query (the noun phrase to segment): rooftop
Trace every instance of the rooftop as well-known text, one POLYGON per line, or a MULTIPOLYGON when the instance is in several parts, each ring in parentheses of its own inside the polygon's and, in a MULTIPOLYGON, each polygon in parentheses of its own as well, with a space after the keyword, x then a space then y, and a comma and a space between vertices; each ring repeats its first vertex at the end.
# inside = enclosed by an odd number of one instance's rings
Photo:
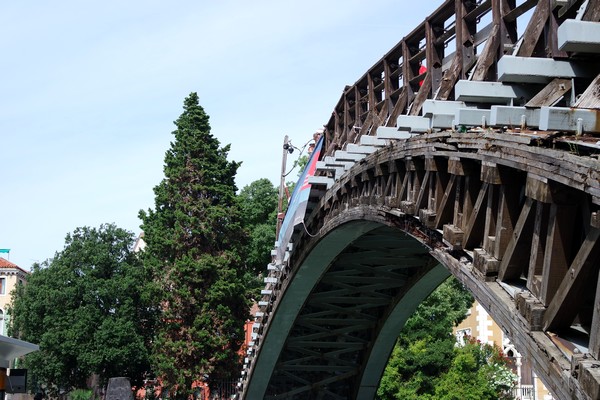
POLYGON ((17 269, 23 272, 24 273, 29 273, 17 265, 1 257, 0 258, 0 269, 17 269))

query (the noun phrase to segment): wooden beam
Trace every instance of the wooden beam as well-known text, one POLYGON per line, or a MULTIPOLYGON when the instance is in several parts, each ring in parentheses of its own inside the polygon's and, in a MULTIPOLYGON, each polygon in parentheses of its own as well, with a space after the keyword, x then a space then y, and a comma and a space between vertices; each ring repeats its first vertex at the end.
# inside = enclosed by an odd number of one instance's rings
POLYGON ((560 49, 558 43, 558 32, 559 22, 554 12, 550 11, 547 24, 546 35, 546 39, 545 48, 547 57, 558 58, 565 58, 569 56, 567 52, 560 49))
POLYGON ((447 223, 452 222, 452 209, 450 199, 452 195, 456 193, 456 189, 455 183, 456 179, 456 175, 452 174, 446 187, 443 195, 441 199, 437 204, 436 213, 435 228, 438 229, 442 228, 443 225, 447 223))
POLYGON ((495 236, 495 248, 493 252, 494 257, 501 261, 512 237, 518 216, 518 209, 520 194, 520 188, 518 185, 510 184, 502 184, 499 190, 498 213, 495 236))
POLYGON ((398 116, 402 114, 406 107, 408 98, 407 93, 406 87, 403 87, 390 115, 389 116, 385 125, 385 126, 390 127, 395 127, 397 120, 398 116))
POLYGON ((572 81, 569 79, 555 78, 549 83, 539 92, 532 98, 528 102, 525 106, 528 107, 533 107, 552 106, 558 102, 565 94, 571 90, 572 85, 572 81))
POLYGON ((419 90, 411 106, 410 110, 409 115, 416 116, 420 114, 421 109, 424 102, 428 97, 431 90, 431 84, 432 84, 429 70, 428 70, 422 85, 419 90))
POLYGON ((544 203, 538 201, 536 204, 536 209, 531 246, 530 259, 528 264, 527 287, 536 297, 540 297, 541 286, 542 282, 543 260, 546 248, 546 234, 547 226, 544 221, 547 221, 547 207, 545 207, 544 203))
POLYGON ((524 32, 523 39, 516 56, 521 56, 528 57, 532 56, 534 51, 543 32, 550 14, 550 0, 540 0, 538 3, 524 32))
POLYGON ((576 206, 567 206, 551 204, 548 221, 549 225, 547 230, 546 247, 543 263, 542 286, 539 298, 542 303, 546 306, 550 303, 563 278, 567 274, 569 260, 568 259, 571 249, 574 236, 574 225, 575 221, 573 217, 576 213, 576 206))
POLYGON ((494 17, 494 22, 499 24, 500 26, 498 57, 499 58, 508 53, 512 53, 512 46, 518 39, 517 26, 516 21, 505 18, 512 12, 516 5, 515 0, 499 0, 498 9, 496 13, 497 17, 494 17))
POLYGON ((440 86, 439 90, 436 95, 435 99, 440 100, 448 100, 453 89, 455 84, 462 73, 462 60, 459 54, 456 53, 449 68, 444 72, 440 86))
MULTIPOLYGON (((455 39, 456 45, 456 52, 455 56, 460 64, 457 72, 459 72, 458 79, 465 79, 467 69, 476 61, 475 52, 475 47, 473 41, 473 35, 476 30, 476 23, 467 21, 465 18, 469 10, 475 7, 474 3, 469 0, 457 0, 455 3, 455 15, 456 35, 455 39), (469 1, 469 9, 467 7, 467 1, 469 1)), ((450 68, 454 68, 454 62, 450 68)), ((452 75, 447 77, 452 79, 452 75)))
POLYGON ((519 279, 529 259, 531 248, 531 235, 533 223, 533 213, 531 210, 534 203, 533 199, 526 197, 514 230, 514 234, 508 244, 500 265, 498 276, 499 281, 506 281, 519 279))
POLYGON ((580 108, 600 109, 600 73, 596 77, 584 92, 578 100, 573 107, 580 108))
POLYGON ((490 185, 486 182, 484 182, 479 191, 479 193, 471 214, 469 215, 469 219, 464 230, 465 234, 464 239, 464 247, 469 248, 480 245, 484 226, 484 219, 485 213, 481 212, 482 205, 488 194, 488 189, 490 185))
POLYGON ((447 172, 447 160, 444 158, 432 158, 431 162, 436 170, 431 186, 431 194, 429 200, 428 208, 434 212, 432 213, 436 213, 438 206, 442 201, 450 178, 447 172))
POLYGON ((429 18, 425 23, 426 43, 426 57, 428 73, 427 77, 430 81, 430 88, 432 93, 435 93, 441 84, 443 51, 444 46, 436 44, 438 36, 435 32, 434 26, 429 18))
POLYGON ((498 212, 498 185, 492 185, 494 184, 488 186, 487 203, 485 217, 483 236, 483 248, 486 253, 494 257, 495 242, 496 220, 498 212))
POLYGON ((430 184, 430 172, 428 169, 425 173, 422 183, 420 186, 419 193, 416 198, 415 203, 415 209, 418 210, 424 208, 424 200, 426 199, 430 184))
POLYGON ((589 0, 587 8, 581 20, 588 21, 596 22, 600 21, 600 0, 589 0))
POLYGON ((555 331, 568 326, 571 324, 576 315, 581 297, 580 291, 584 284, 585 280, 590 279, 590 273, 597 265, 600 254, 600 229, 596 228, 592 228, 588 233, 574 260, 570 266, 569 271, 563 279, 544 316, 544 330, 550 330, 555 331))
POLYGON ((402 66, 403 88, 407 99, 407 104, 412 103, 414 96, 414 92, 411 86, 410 82, 414 77, 413 71, 410 66, 410 60, 412 56, 409 46, 404 39, 401 43, 402 47, 402 57, 403 61, 402 66))
MULTIPOLYGON (((377 129, 385 122, 388 111, 387 107, 383 107, 379 112, 373 119, 369 134, 372 136, 376 135, 377 129)), ((386 102, 390 101, 386 98, 386 102)))
POLYGON ((596 360, 600 359, 600 278, 599 276, 597 283, 595 298, 594 303, 593 301, 594 306, 592 322, 589 335, 590 339, 589 344, 589 350, 592 355, 596 360))
POLYGON ((494 25, 492 30, 487 40, 483 50, 481 54, 478 58, 472 77, 472 80, 477 81, 483 81, 486 77, 491 66, 496 61, 496 57, 499 44, 498 36, 499 34, 499 25, 494 25))

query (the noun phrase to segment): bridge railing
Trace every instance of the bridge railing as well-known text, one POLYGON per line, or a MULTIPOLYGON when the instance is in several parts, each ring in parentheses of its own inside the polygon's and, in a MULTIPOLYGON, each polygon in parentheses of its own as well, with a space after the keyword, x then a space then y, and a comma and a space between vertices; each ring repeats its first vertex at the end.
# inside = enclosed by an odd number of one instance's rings
POLYGON ((587 21, 598 21, 600 17, 600 0, 564 0, 524 0, 446 0, 442 5, 378 61, 353 86, 346 86, 325 127, 326 145, 325 155, 330 155, 336 150, 344 148, 347 143, 357 143, 361 135, 374 135, 379 126, 395 127, 399 115, 420 115, 425 99, 444 100, 453 100, 455 83, 460 80, 497 81, 497 62, 503 55, 508 54, 520 57, 566 58, 570 55, 559 49, 557 38, 557 26, 567 19, 574 19, 581 7, 587 7, 580 19, 587 21))

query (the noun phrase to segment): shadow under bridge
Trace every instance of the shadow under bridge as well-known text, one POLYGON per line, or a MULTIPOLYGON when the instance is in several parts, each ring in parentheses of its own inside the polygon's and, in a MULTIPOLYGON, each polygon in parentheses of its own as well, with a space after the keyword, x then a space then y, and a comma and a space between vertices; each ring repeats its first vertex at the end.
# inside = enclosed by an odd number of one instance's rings
POLYGON ((294 251, 290 271, 281 275, 283 281, 279 290, 272 295, 273 307, 268 318, 263 318, 261 332, 256 336, 259 350, 249 373, 253 375, 245 393, 245 399, 274 398, 316 399, 362 399, 374 397, 382 374, 399 333, 408 318, 416 308, 450 273, 432 257, 428 246, 407 232, 406 221, 390 214, 372 213, 373 208, 359 207, 331 220, 318 236, 294 251))

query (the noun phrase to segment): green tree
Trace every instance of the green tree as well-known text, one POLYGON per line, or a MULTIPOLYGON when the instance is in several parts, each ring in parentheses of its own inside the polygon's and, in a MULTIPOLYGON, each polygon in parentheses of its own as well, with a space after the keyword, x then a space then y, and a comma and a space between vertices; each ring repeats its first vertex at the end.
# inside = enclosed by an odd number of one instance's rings
POLYGON ((455 338, 452 334, 452 328, 464 318, 473 301, 472 297, 455 279, 450 278, 441 285, 419 306, 415 312, 407 321, 399 337, 384 373, 377 393, 379 399, 425 399, 434 394, 437 379, 450 368, 454 355, 455 338))
POLYGON ((481 343, 470 338, 464 345, 455 348, 455 354, 450 369, 441 378, 436 387, 435 398, 442 400, 482 400, 513 399, 512 390, 516 383, 517 377, 508 366, 508 361, 497 346, 481 343))
POLYGON ((149 361, 147 349, 151 340, 157 309, 155 305, 150 275, 132 251, 134 240, 133 234, 109 223, 96 228, 79 228, 67 235, 64 250, 56 253, 54 258, 34 267, 25 285, 19 285, 12 294, 11 321, 10 334, 39 345, 41 350, 27 355, 25 362, 33 381, 45 386, 50 393, 86 387, 86 380, 93 374, 99 375, 102 385, 113 376, 129 376, 134 384, 140 384, 145 373, 149 371, 149 361))
POLYGON ((264 178, 252 182, 241 190, 239 194, 240 207, 242 212, 242 220, 243 226, 247 229, 250 239, 246 251, 246 263, 250 271, 257 275, 265 271, 267 265, 271 260, 270 252, 274 248, 278 200, 278 191, 268 179, 264 178))
POLYGON ((155 209, 139 212, 147 246, 144 252, 144 262, 158 277, 162 292, 163 310, 154 345, 153 359, 156 371, 176 398, 187 398, 193 381, 208 375, 208 382, 230 378, 237 378, 240 371, 238 351, 244 339, 243 327, 248 315, 249 304, 243 282, 244 264, 240 256, 247 240, 242 227, 240 211, 236 197, 235 175, 240 164, 226 159, 230 146, 220 147, 220 142, 210 134, 209 118, 199 103, 198 94, 192 93, 184 100, 184 111, 175 122, 174 140, 165 155, 164 178, 155 188, 155 209))

